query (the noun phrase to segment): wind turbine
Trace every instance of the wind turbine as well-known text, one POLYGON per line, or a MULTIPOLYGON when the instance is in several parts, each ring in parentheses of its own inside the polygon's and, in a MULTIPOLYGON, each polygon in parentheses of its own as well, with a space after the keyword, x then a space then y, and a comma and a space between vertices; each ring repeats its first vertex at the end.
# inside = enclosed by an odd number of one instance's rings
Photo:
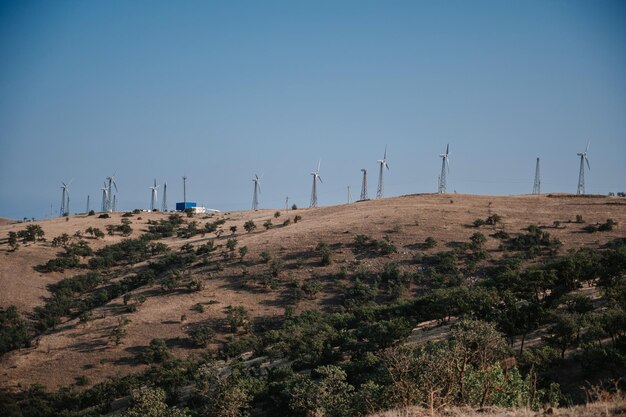
POLYGON ((386 154, 386 150, 387 146, 385 146, 385 150, 383 159, 376 162, 380 164, 380 165, 377 194, 377 198, 382 198, 384 193, 383 172, 384 172, 383 167, 386 167, 389 171, 389 167, 387 163, 386 154))
POLYGON ((312 193, 311 194, 310 208, 315 207, 317 207, 317 180, 319 180, 321 184, 323 182, 319 174, 320 166, 320 162, 322 161, 318 161, 317 171, 311 172, 311 174, 313 177, 312 193))
POLYGON ((263 174, 259 177, 256 173, 255 176, 252 180, 254 183, 254 189, 252 205, 252 209, 256 211, 257 209, 258 211, 259 201, 259 194, 261 193, 260 182, 263 175, 263 174))
POLYGON ((447 144, 445 154, 440 154, 442 161, 441 173, 439 179, 438 193, 446 193, 447 173, 449 173, 449 144, 447 144))
POLYGON ((62 200, 61 204, 60 213, 61 217, 68 215, 69 215, 69 185, 71 182, 67 184, 64 182, 62 182, 62 200))
POLYGON ((105 180, 103 188, 101 188, 102 192, 102 210, 100 211, 104 212, 108 211, 108 189, 105 180))
POLYGON ((577 194, 585 194, 584 166, 584 162, 586 161, 588 169, 590 170, 589 160, 588 162, 587 154, 590 143, 589 141, 584 152, 576 154, 580 157, 580 166, 578 184, 577 190, 577 194))
POLYGON ((167 184, 165 181, 164 186, 163 192, 162 207, 162 212, 166 212, 168 211, 167 202, 167 196, 166 192, 167 188, 167 184))
POLYGON ((534 183, 533 188, 533 194, 538 196, 541 192, 540 167, 540 159, 538 156, 536 159, 536 166, 534 183))
POLYGON ((361 169, 362 173, 363 171, 362 184, 361 191, 360 200, 366 200, 368 199, 367 190, 367 170, 365 169, 361 169))
POLYGON ((107 211, 112 212, 114 209, 113 204, 111 199, 113 195, 112 190, 112 184, 115 188, 116 193, 118 190, 115 180, 115 172, 113 175, 106 178, 108 182, 107 199, 107 205, 105 211, 107 211))
POLYGON ((150 211, 152 211, 156 210, 157 202, 158 198, 157 197, 157 189, 161 186, 156 184, 156 179, 154 179, 154 185, 148 188, 151 190, 151 200, 150 211))

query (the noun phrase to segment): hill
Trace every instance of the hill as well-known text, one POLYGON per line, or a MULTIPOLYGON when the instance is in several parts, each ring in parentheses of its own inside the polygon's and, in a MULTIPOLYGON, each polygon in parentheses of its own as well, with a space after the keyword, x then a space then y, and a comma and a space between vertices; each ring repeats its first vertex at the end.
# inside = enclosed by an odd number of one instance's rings
MULTIPOLYGON (((155 366, 177 360, 201 362, 221 360, 223 370, 242 353, 251 352, 253 357, 295 361, 290 367, 299 372, 325 364, 340 365, 353 386, 360 387, 365 374, 352 368, 368 352, 376 354, 405 346, 421 347, 428 341, 445 340, 463 317, 494 323, 514 351, 538 350, 555 338, 553 326, 560 324, 555 314, 575 302, 592 305, 583 314, 600 314, 611 306, 612 299, 598 283, 606 243, 623 242, 626 219, 626 200, 619 198, 560 195, 508 197, 428 194, 374 200, 339 206, 284 211, 262 210, 179 217, 157 212, 113 213, 109 218, 74 216, 32 223, 0 224, 0 237, 22 231, 18 250, 10 251, 7 244, 0 253, 0 305, 6 313, 14 305, 16 313, 2 325, 19 336, 0 358, 1 387, 17 395, 32 384, 40 384, 52 391, 74 383, 80 391, 109 379, 155 372, 155 366), (348 343, 336 335, 322 343, 314 358, 287 339, 286 326, 313 310, 322 313, 313 322, 330 323, 356 339, 348 343), (509 323, 501 316, 529 301, 545 312, 529 327, 509 323), (534 286, 535 295, 515 279, 534 277, 528 270, 547 263, 555 275, 534 286), (334 321, 351 314, 351 320, 370 313, 368 334, 348 323, 339 325, 334 321), (566 261, 576 265, 563 285, 558 270, 566 261), (39 226, 46 240, 30 239, 26 230, 31 225, 39 226), (418 310, 433 297, 443 297, 435 305, 447 311, 418 310), (449 291, 467 291, 451 302, 449 291), (98 238, 92 228, 109 232, 98 238), (388 328, 380 330, 382 316, 388 328), (245 231, 252 222, 257 228, 245 231)), ((586 322, 577 327, 578 336, 563 347, 562 370, 549 369, 552 375, 541 375, 545 388, 557 380, 570 398, 581 399, 576 387, 585 376, 574 358, 584 346, 579 336, 592 326, 586 322)), ((291 328, 306 343, 331 330, 291 328)), ((599 346, 610 345, 625 334, 620 324, 616 335, 598 334, 599 346)), ((255 407, 262 411, 268 395, 257 393, 255 407)), ((605 371, 592 375, 598 381, 609 380, 605 371)), ((528 359, 518 355, 519 367, 524 371, 528 359)), ((623 280, 624 272, 619 265, 616 275, 623 280)), ((181 386, 189 386, 195 378, 187 378, 181 386)), ((568 314, 578 314, 575 305, 568 314)))

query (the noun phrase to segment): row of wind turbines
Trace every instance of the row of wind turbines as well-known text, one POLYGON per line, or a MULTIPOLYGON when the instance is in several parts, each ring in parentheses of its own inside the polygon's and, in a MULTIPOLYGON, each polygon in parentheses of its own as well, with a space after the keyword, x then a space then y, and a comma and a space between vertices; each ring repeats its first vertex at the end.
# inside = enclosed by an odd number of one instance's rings
MULTIPOLYGON (((102 195, 101 212, 116 212, 116 196, 112 190, 118 191, 115 174, 106 178, 101 189, 102 195)), ((442 160, 441 170, 438 179, 438 193, 447 193, 447 177, 450 171, 450 147, 447 143, 444 153, 438 155, 442 160)), ((590 171, 588 153, 590 142, 588 142, 584 151, 576 154, 580 157, 580 165, 577 190, 577 194, 585 194, 585 164, 590 171)), ((390 169, 387 157, 387 145, 385 147, 383 158, 376 161, 379 166, 378 181, 376 199, 384 197, 384 173, 390 169)), ((313 177, 310 203, 309 207, 318 207, 318 183, 323 184, 320 172, 321 161, 318 161, 316 169, 309 174, 313 177)), ((254 184, 252 204, 252 210, 259 210, 262 175, 255 174, 252 180, 254 184)), ((67 183, 62 182, 62 199, 60 213, 62 217, 70 213, 70 202, 69 187, 71 181, 67 183)), ((150 211, 158 209, 158 189, 162 186, 154 179, 153 185, 148 188, 151 194, 150 203, 150 211)), ((536 160, 535 176, 532 194, 541 194, 540 160, 539 156, 536 160)), ((363 168, 362 173, 360 200, 368 200, 367 179, 367 169, 363 168)), ((161 211, 167 211, 167 182, 163 183, 163 196, 161 206, 161 211)), ((186 183, 187 177, 183 175, 184 200, 186 204, 186 183)), ((352 201, 350 186, 348 186, 348 204, 352 201)), ((87 201, 87 212, 89 212, 89 195, 87 201)))
MULTIPOLYGON (((445 152, 439 155, 442 160, 441 170, 438 179, 438 193, 447 193, 447 179, 450 169, 450 147, 447 143, 445 152)), ((584 152, 576 153, 580 158, 580 164, 577 194, 585 194, 585 162, 590 171, 589 159, 587 155, 590 142, 588 142, 584 152)), ((384 157, 376 161, 379 166, 379 172, 376 198, 382 198, 384 195, 384 176, 385 168, 389 171, 389 166, 387 158, 387 146, 385 146, 384 157)), ((309 174, 313 177, 310 205, 308 207, 318 207, 317 197, 318 183, 323 184, 320 174, 320 161, 318 161, 317 168, 309 174)), ((262 176, 255 175, 253 179, 254 187, 252 209, 257 210, 259 206, 260 183, 262 176)), ((538 156, 536 163, 535 177, 532 194, 540 194, 541 181, 540 176, 540 159, 538 156)), ((360 200, 368 200, 367 183, 367 169, 361 169, 362 176, 360 200)), ((350 186, 348 186, 348 204, 352 201, 350 186)))

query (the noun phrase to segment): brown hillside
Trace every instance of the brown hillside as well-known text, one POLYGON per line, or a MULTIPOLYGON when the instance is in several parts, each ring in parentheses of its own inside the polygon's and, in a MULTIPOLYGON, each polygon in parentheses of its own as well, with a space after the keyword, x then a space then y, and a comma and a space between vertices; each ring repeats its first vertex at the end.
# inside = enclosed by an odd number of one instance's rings
MULTIPOLYGON (((490 225, 477 229, 469 226, 475 219, 497 214, 503 217, 503 224, 497 227, 512 234, 520 233, 530 224, 550 227, 545 230, 563 242, 561 253, 571 248, 596 247, 612 239, 625 236, 626 199, 605 197, 583 198, 571 196, 513 196, 509 197, 426 194, 367 201, 346 205, 282 212, 278 219, 273 218, 274 210, 247 211, 195 217, 200 227, 219 218, 226 219, 221 237, 210 234, 189 239, 169 238, 161 240, 174 250, 189 242, 196 246, 212 239, 223 245, 231 235, 229 228, 237 225, 238 247, 247 246, 249 251, 245 261, 249 276, 266 273, 269 266, 259 262, 259 254, 265 250, 286 263, 279 280, 307 280, 316 274, 325 285, 319 298, 299 302, 296 311, 313 308, 332 309, 341 290, 332 277, 343 266, 358 264, 374 272, 391 260, 398 261, 404 269, 412 267, 409 262, 417 253, 424 252, 420 244, 430 235, 438 241, 438 246, 425 252, 441 251, 457 242, 466 242, 478 229, 488 237, 486 249, 498 249, 500 241, 488 235, 496 232, 490 225), (361 258, 346 247, 359 233, 379 240, 386 234, 398 248, 398 253, 384 257, 361 258), (321 240, 333 245, 333 265, 321 268, 314 249, 321 240), (610 217, 618 223, 614 231, 589 234, 581 231, 586 224, 605 222, 610 217), (251 219, 257 223, 257 229, 251 233, 244 232, 243 223, 251 219), (262 225, 269 218, 276 227, 266 231, 262 225), (577 215, 583 216, 584 224, 573 223, 577 215), (291 225, 281 226, 286 218, 292 219, 291 225), (303 216, 301 221, 293 223, 294 215, 303 216), (555 221, 561 222, 560 227, 553 227, 555 221)), ((202 351, 189 346, 185 330, 191 325, 202 322, 215 324, 224 319, 226 306, 245 306, 253 317, 275 316, 284 314, 286 291, 268 289, 245 283, 240 261, 224 261, 223 271, 197 266, 191 272, 204 282, 204 289, 197 292, 179 291, 163 294, 157 286, 141 288, 134 292, 148 297, 135 313, 126 313, 121 298, 93 311, 93 320, 83 324, 76 319, 67 321, 55 330, 39 336, 34 347, 8 353, 0 358, 0 385, 6 387, 26 386, 37 383, 53 388, 74 382, 77 376, 86 375, 92 384, 109 376, 138 371, 144 368, 132 359, 136 351, 157 337, 167 340, 175 355, 184 356, 202 351), (123 315, 132 321, 127 327, 128 335, 118 347, 110 342, 111 331, 123 315), (206 303, 202 314, 191 308, 198 303, 206 303), (184 314, 188 320, 180 322, 184 314)), ((33 267, 54 257, 59 250, 50 244, 52 238, 63 233, 73 234, 92 226, 103 229, 110 224, 120 224, 121 214, 115 214, 109 219, 99 219, 95 216, 75 216, 38 222, 45 232, 47 242, 23 245, 15 252, 6 252, 6 244, 0 247, 0 307, 16 305, 21 312, 28 314, 48 295, 47 286, 67 276, 83 273, 80 269, 58 273, 38 273, 33 267)), ((165 213, 142 213, 131 217, 134 238, 147 230, 146 221, 167 218, 165 213)), ((102 240, 86 239, 94 249, 121 241, 122 236, 107 236, 102 240)), ((0 238, 26 227, 27 224, 0 224, 0 238)), ((217 335, 220 342, 226 339, 226 333, 217 335)))

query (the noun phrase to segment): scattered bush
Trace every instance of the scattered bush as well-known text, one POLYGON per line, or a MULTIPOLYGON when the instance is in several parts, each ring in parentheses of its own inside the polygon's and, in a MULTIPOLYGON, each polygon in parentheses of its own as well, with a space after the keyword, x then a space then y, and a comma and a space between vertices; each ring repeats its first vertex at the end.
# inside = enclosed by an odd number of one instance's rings
POLYGON ((158 363, 162 363, 172 358, 172 355, 164 340, 162 339, 151 339, 149 346, 144 349, 139 355, 138 359, 142 362, 148 364, 158 363))
POLYGON ((270 254, 266 251, 264 251, 260 253, 260 257, 263 263, 269 263, 269 262, 272 258, 270 254))
POLYGON ((24 229, 17 232, 17 237, 21 239, 23 243, 41 241, 45 241, 45 234, 41 226, 34 224, 30 224, 24 229))
POLYGON ((437 245, 437 241, 432 237, 430 237, 430 236, 426 238, 424 242, 424 246, 426 249, 430 249, 435 247, 437 245))
POLYGON ((256 225, 253 220, 249 220, 244 223, 244 229, 245 229, 247 233, 249 233, 256 229, 256 225))
POLYGON ((331 265, 332 263, 332 253, 330 247, 327 243, 323 242, 319 242, 315 249, 317 253, 321 256, 321 265, 324 266, 331 265))
POLYGON ((12 350, 24 347, 30 347, 31 343, 31 339, 34 334, 32 329, 28 321, 24 320, 19 313, 14 305, 11 305, 5 310, 0 306, 0 355, 12 350))
POLYGON ((237 332, 239 328, 247 324, 249 320, 247 309, 243 306, 231 307, 233 306, 227 306, 227 312, 226 321, 229 325, 232 332, 237 332))
POLYGON ((191 329, 188 333, 191 339, 196 346, 201 347, 206 347, 213 340, 215 336, 215 332, 210 326, 206 325, 200 325, 191 329))

